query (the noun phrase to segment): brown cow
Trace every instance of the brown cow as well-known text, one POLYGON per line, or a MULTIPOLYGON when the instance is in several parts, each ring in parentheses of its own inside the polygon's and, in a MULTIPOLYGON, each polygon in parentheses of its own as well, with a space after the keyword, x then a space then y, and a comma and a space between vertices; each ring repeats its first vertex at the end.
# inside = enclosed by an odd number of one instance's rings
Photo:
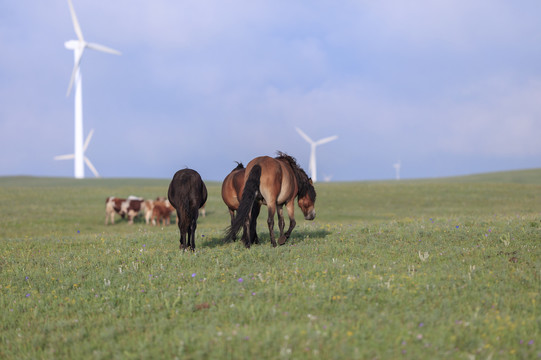
POLYGON ((159 200, 154 201, 154 206, 152 212, 152 224, 155 225, 161 221, 162 221, 162 226, 170 225, 170 219, 171 213, 175 210, 168 200, 163 201, 159 200))

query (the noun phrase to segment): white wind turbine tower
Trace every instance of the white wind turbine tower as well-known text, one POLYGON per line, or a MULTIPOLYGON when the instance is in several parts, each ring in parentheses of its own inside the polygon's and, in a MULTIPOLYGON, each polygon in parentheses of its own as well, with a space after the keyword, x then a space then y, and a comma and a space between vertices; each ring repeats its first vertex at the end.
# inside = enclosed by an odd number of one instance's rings
POLYGON ((317 141, 314 141, 300 129, 296 127, 296 131, 310 144, 311 148, 310 156, 309 169, 311 173, 311 177, 313 182, 317 181, 316 157, 316 146, 324 144, 335 140, 339 137, 337 135, 321 139, 317 141))
POLYGON ((66 96, 70 95, 72 87, 75 83, 75 145, 74 154, 61 156, 54 158, 59 160, 64 159, 69 159, 73 158, 75 163, 75 171, 74 169, 75 178, 84 178, 84 161, 97 177, 97 171, 88 159, 84 154, 87 147, 92 136, 93 132, 92 130, 83 145, 83 124, 82 101, 82 93, 80 64, 83 53, 86 48, 103 52, 119 55, 122 54, 118 51, 99 44, 89 43, 85 41, 78 21, 71 0, 68 0, 73 26, 78 39, 65 42, 65 47, 74 51, 74 65, 66 96))
POLYGON ((397 163, 393 164, 394 169, 395 167, 396 180, 400 180, 400 174, 401 164, 400 159, 397 163))

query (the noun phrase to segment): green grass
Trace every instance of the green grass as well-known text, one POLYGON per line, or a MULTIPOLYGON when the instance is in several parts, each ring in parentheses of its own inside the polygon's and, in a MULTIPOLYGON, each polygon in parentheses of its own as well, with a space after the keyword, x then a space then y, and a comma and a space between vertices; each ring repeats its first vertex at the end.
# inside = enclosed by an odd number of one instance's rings
POLYGON ((208 181, 207 217, 199 219, 195 253, 179 252, 177 226, 151 227, 138 220, 132 227, 117 217, 116 225, 104 226, 105 197, 135 195, 152 198, 166 193, 169 180, 94 179, 0 178, 0 359, 79 358, 114 359, 144 358, 215 359, 333 359, 536 358, 541 356, 541 170, 534 170, 456 178, 391 182, 317 183, 317 219, 313 222, 304 221, 297 207, 297 226, 286 246, 271 248, 263 209, 257 230, 263 243, 246 250, 239 242, 225 244, 220 240, 230 219, 219 193, 221 184, 208 181))

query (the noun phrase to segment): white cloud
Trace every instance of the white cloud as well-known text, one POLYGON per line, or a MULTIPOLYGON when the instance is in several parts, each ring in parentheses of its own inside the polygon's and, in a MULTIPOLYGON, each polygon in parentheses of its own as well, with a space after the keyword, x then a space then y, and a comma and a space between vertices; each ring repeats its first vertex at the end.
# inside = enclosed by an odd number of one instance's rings
POLYGON ((458 103, 455 108, 450 108, 446 116, 449 120, 449 135, 442 143, 442 149, 453 153, 474 155, 479 154, 495 156, 511 156, 515 157, 541 155, 541 143, 538 138, 541 133, 541 107, 538 102, 541 97, 541 80, 532 80, 525 84, 518 84, 508 79, 496 79, 485 83, 477 84, 476 88, 469 88, 468 93, 472 100, 468 103, 458 103))

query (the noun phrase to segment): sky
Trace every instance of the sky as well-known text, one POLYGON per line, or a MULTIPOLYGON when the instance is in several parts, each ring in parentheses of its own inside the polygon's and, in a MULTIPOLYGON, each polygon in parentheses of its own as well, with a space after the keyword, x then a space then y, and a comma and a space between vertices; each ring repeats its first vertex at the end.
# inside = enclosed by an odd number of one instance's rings
MULTIPOLYGON (((401 178, 430 178, 541 167, 541 2, 534 0, 410 0, 283 1, 279 0, 188 0, 118 1, 72 0, 85 40, 121 50, 121 56, 86 50, 81 63, 85 138, 92 128, 94 135, 85 154, 104 178, 170 178, 177 170, 187 167, 197 170, 204 179, 221 181, 240 161, 245 164, 255 157, 283 151, 295 157, 308 173, 310 146, 294 129, 298 127, 315 140, 337 134, 338 139, 317 148, 318 180, 345 181, 395 179, 394 163, 401 162, 401 178)), ((55 161, 53 156, 74 153, 74 98, 65 96, 73 65, 73 52, 64 48, 64 42, 76 38, 66 0, 33 1, 0 1, 0 176, 24 175, 60 177, 73 177, 74 161, 55 161)), ((87 177, 94 177, 88 168, 84 169, 87 177)))

